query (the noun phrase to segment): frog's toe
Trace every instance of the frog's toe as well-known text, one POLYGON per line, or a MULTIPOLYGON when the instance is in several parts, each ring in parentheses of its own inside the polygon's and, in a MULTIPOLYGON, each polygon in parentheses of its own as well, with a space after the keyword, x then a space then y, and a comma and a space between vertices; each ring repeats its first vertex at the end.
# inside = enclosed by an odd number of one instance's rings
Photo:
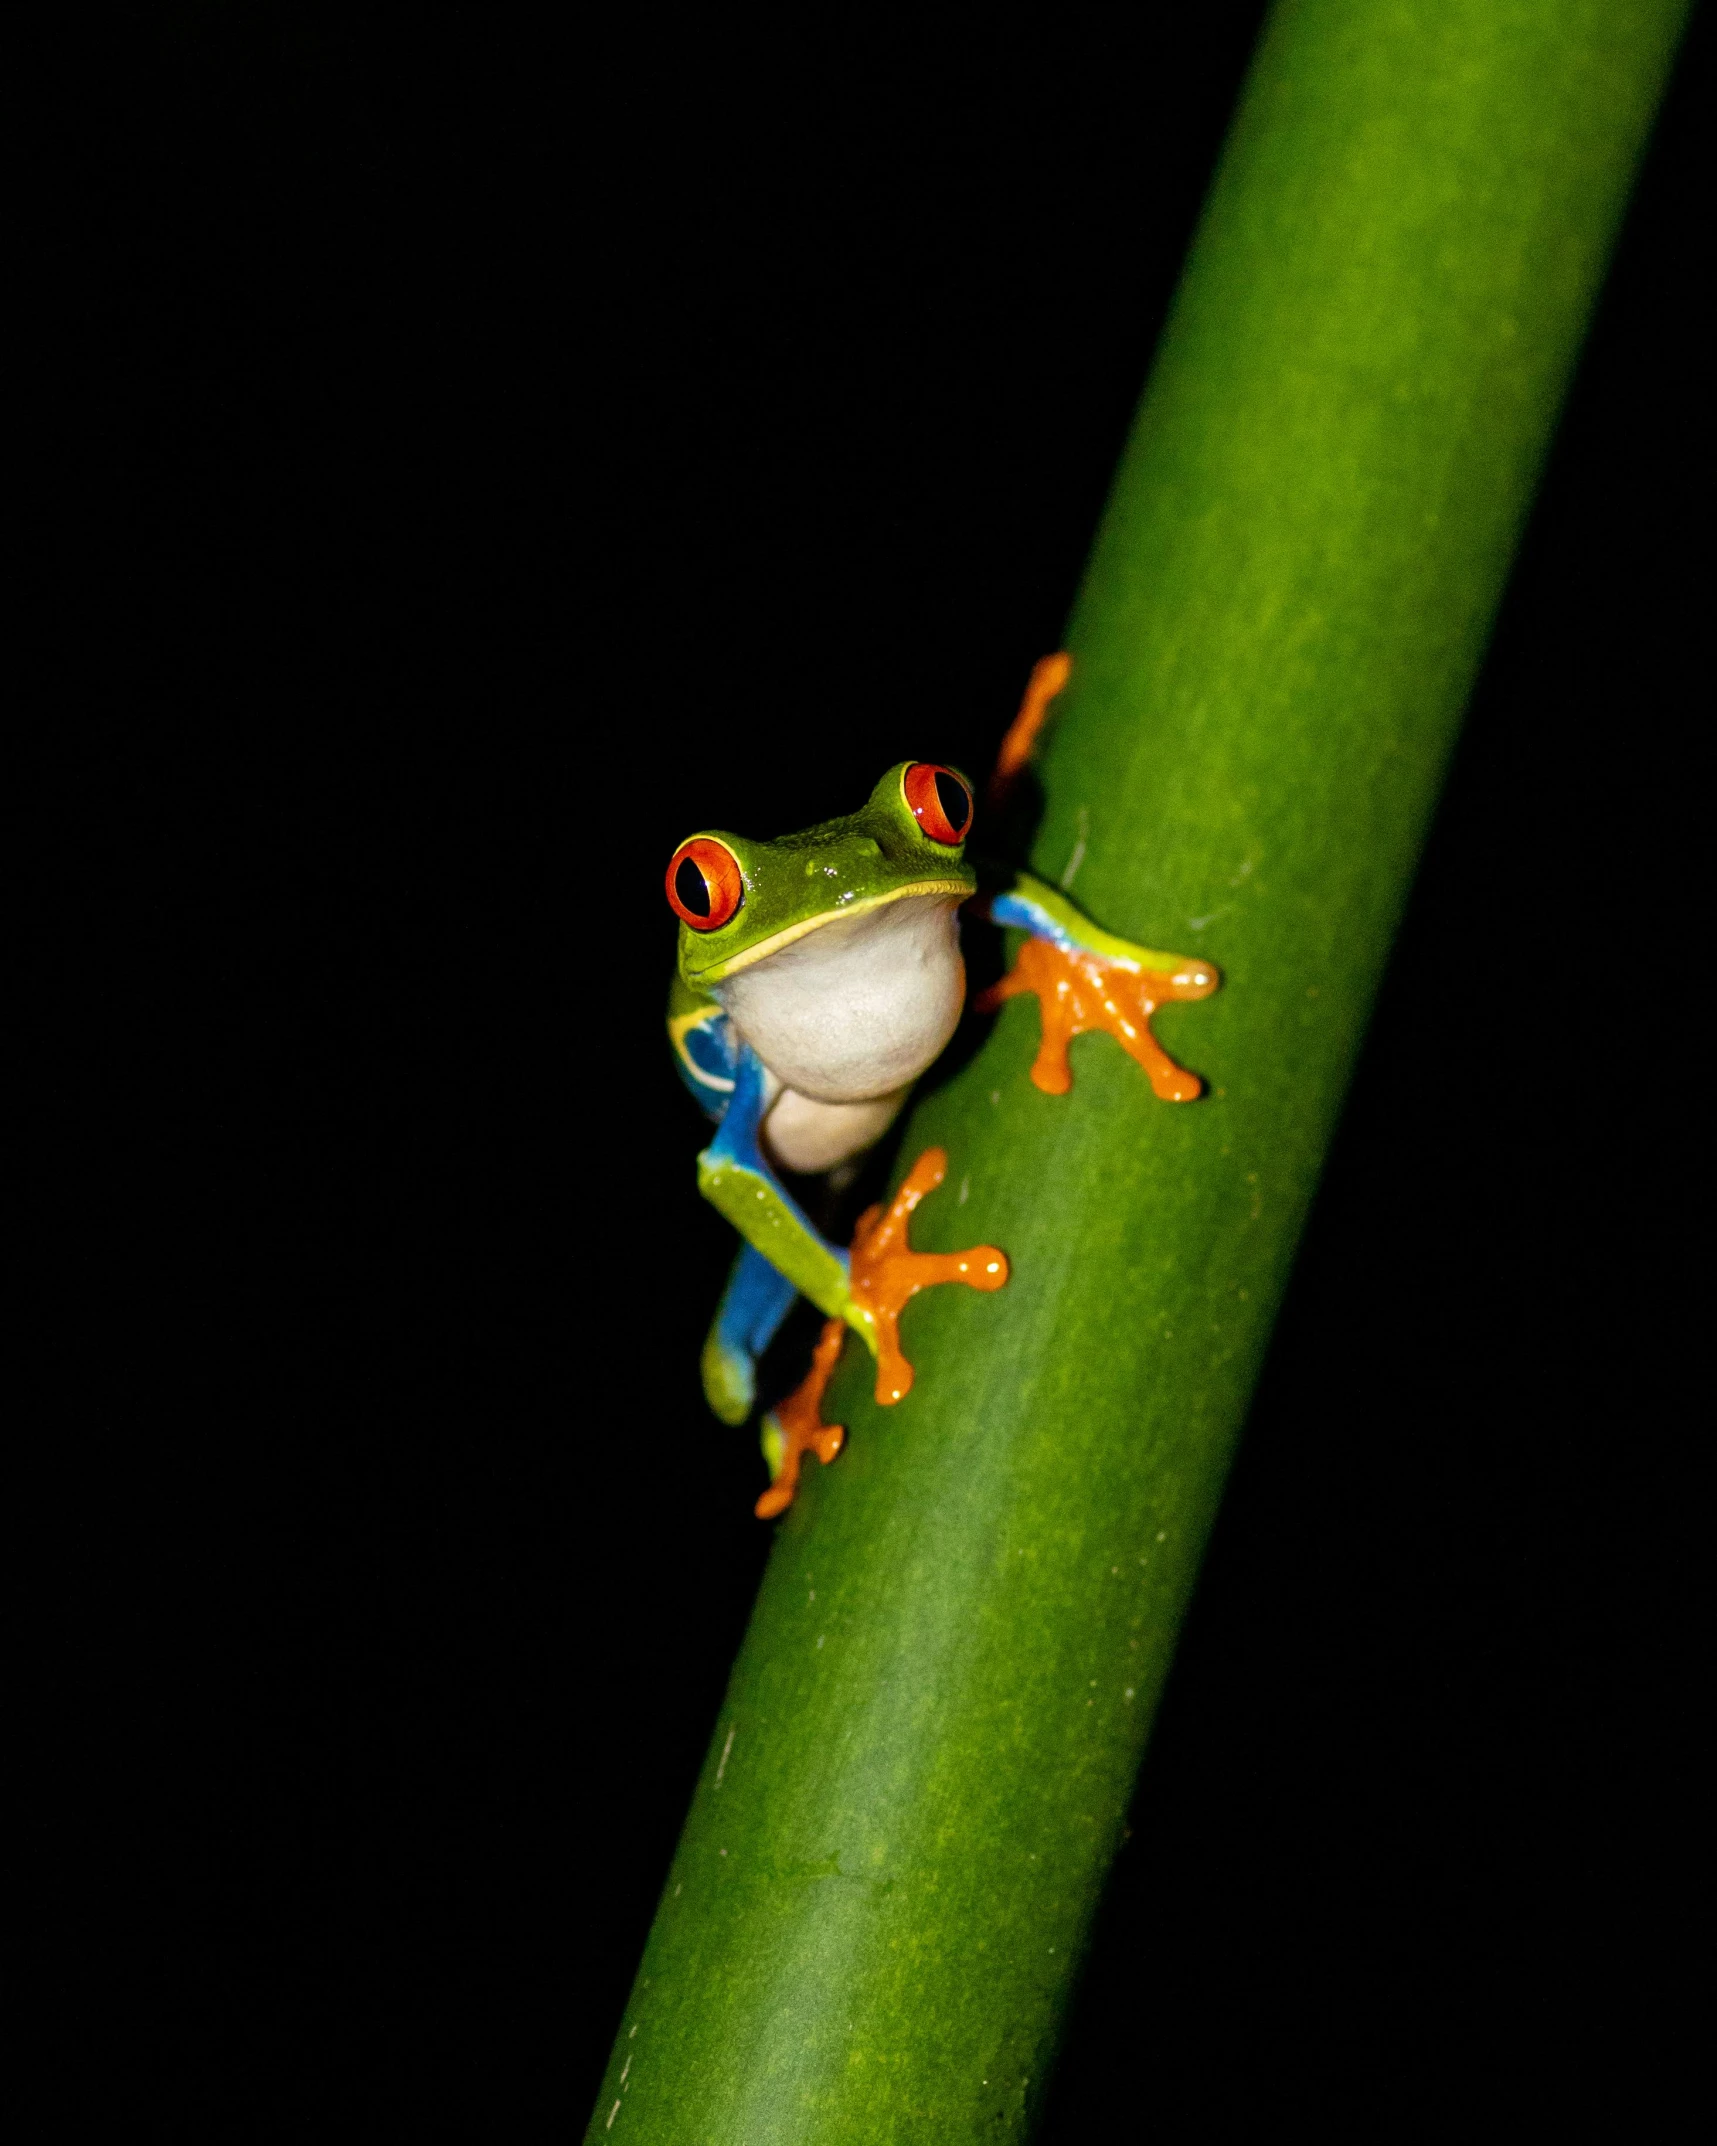
POLYGON ((725 1339, 717 1326, 711 1330, 702 1351, 701 1366, 703 1389, 708 1405, 719 1420, 730 1425, 742 1425, 750 1415, 755 1397, 756 1376, 754 1360, 749 1352, 725 1339))
POLYGON ((772 1483, 776 1483, 784 1472, 787 1454, 787 1437, 776 1412, 772 1410, 765 1415, 761 1424, 760 1445, 772 1483))
POLYGON ((906 1304, 924 1287, 956 1281, 986 1293, 1003 1288, 1010 1272, 1007 1257, 999 1248, 986 1244, 951 1253, 921 1253, 910 1248, 908 1219, 925 1196, 943 1183, 947 1169, 946 1151, 933 1147, 921 1153, 888 1207, 874 1206, 859 1219, 850 1256, 852 1308, 848 1315, 877 1359, 876 1403, 885 1407, 901 1400, 914 1383, 914 1373, 900 1346, 897 1322, 906 1304))
POLYGON ((771 1475, 771 1487, 758 1499, 755 1509, 758 1518, 775 1518, 790 1506, 796 1494, 804 1455, 811 1452, 826 1466, 843 1450, 845 1427, 823 1422, 820 1405, 840 1358, 847 1325, 841 1318, 826 1321, 807 1375, 798 1388, 763 1418, 761 1446, 771 1475))

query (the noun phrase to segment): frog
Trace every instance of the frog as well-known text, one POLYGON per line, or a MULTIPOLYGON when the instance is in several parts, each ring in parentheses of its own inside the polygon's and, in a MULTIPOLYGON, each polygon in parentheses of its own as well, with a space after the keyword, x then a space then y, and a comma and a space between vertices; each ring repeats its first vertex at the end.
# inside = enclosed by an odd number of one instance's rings
MULTIPOLYGON (((1029 1078, 1047 1096, 1071 1089, 1068 1046, 1075 1034, 1101 1029, 1123 1045, 1165 1101, 1192 1101, 1203 1084, 1164 1053, 1149 1029, 1152 1012, 1164 1001, 1207 997, 1221 981, 1212 964, 1117 938, 1086 917, 1067 893, 1022 869, 979 867, 967 850, 977 811, 972 781, 951 763, 904 760, 886 770, 858 811, 767 840, 711 828, 685 837, 669 857, 664 888, 680 928, 666 1024, 677 1072, 717 1130, 697 1161, 698 1187, 742 1239, 701 1355, 703 1395, 718 1420, 739 1426, 755 1409, 758 1362, 801 1295, 825 1315, 806 1380, 762 1419, 762 1445, 772 1480, 756 1511, 772 1518, 793 1502, 805 1456, 831 1462, 844 1445, 844 1427, 822 1422, 821 1401, 850 1332, 877 1361, 876 1400, 887 1407, 904 1398, 915 1378, 898 1336, 901 1310, 922 1288, 957 1282, 984 1293, 1006 1286, 1008 1255, 990 1244, 934 1255, 911 1248, 910 1215, 947 1176, 946 1152, 931 1147, 915 1160, 892 1201, 865 1210, 847 1247, 826 1238, 785 1181, 789 1176, 841 1190, 897 1120, 914 1086, 950 1044, 967 1006, 960 918, 971 914, 1024 933, 1014 968, 973 1003, 983 1013, 1027 992, 1040 1000, 1042 1041, 1029 1078)), ((1071 662, 1064 652, 1036 666, 988 793, 998 801, 1030 757, 1048 705, 1066 682, 1071 662)))

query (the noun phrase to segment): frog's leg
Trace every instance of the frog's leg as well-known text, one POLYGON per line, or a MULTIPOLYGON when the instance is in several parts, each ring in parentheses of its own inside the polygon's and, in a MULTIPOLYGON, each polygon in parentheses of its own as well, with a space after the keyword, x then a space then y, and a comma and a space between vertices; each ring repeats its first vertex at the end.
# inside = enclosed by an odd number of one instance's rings
POLYGON ((741 1425, 749 1415, 755 1399, 756 1363, 772 1341, 798 1294, 795 1284, 749 1243, 742 1244, 703 1349, 702 1376, 705 1395, 714 1413, 724 1422, 741 1425))
POLYGON ((985 1245, 946 1255, 914 1252, 907 1241, 908 1217, 946 1175, 946 1155, 938 1148, 924 1152, 887 1208, 872 1208, 858 1223, 851 1256, 824 1240, 776 1177, 760 1147, 760 1128, 772 1097, 767 1075, 755 1053, 741 1043, 737 1048, 733 1091, 716 1137, 698 1159, 700 1189, 744 1237, 757 1265, 738 1264, 703 1356, 705 1392, 718 1416, 733 1422, 741 1393, 748 1407, 755 1380, 745 1333, 774 1332, 794 1292, 806 1295, 830 1319, 854 1327, 878 1362, 876 1398, 885 1405, 901 1399, 912 1383, 912 1371, 899 1346, 897 1321, 906 1303, 924 1287, 957 1280, 982 1290, 999 1289, 1007 1279, 1007 1259, 997 1248, 985 1245), (758 1269, 772 1269, 780 1279, 781 1295, 773 1296, 758 1269))
POLYGON ((1073 1036, 1097 1029, 1113 1036, 1145 1071, 1157 1096, 1170 1101, 1191 1100, 1202 1092, 1203 1082, 1169 1058, 1150 1030, 1151 1015, 1165 1002, 1202 999, 1218 989, 1220 974, 1208 961, 1136 945, 1098 929, 1059 891, 1025 873, 1017 873, 1009 890, 988 899, 991 920, 1029 932, 1013 970, 974 1001, 976 1011, 991 1011, 1007 998, 1029 991, 1037 994, 1041 1009, 1041 1045, 1030 1076, 1041 1092, 1063 1095, 1072 1087, 1068 1048, 1073 1036))
POLYGON ((732 1087, 716 1138, 697 1160, 700 1191, 739 1231, 747 1246, 735 1268, 703 1355, 704 1386, 713 1411, 725 1421, 742 1421, 752 1402, 755 1357, 774 1333, 796 1293, 803 1293, 829 1317, 852 1320, 854 1311, 849 1288, 847 1254, 825 1241, 778 1179, 761 1149, 759 1129, 772 1097, 762 1063, 747 1045, 736 1045, 732 1087))
MULTIPOLYGON (((914 1373, 900 1346, 897 1323, 906 1303, 924 1287, 957 1280, 987 1293, 1003 1288, 1010 1273, 1005 1253, 987 1244, 944 1255, 913 1252, 908 1241, 909 1218, 925 1196, 944 1181, 947 1169, 946 1151, 934 1147, 923 1151, 891 1203, 870 1207, 857 1224, 850 1260, 851 1295, 866 1324, 859 1326, 878 1361, 874 1398, 880 1406, 896 1403, 913 1387, 914 1373)), ((754 1508, 760 1518, 774 1517, 793 1503, 804 1455, 813 1451, 825 1465, 839 1454, 845 1439, 844 1426, 823 1423, 821 1405, 839 1360, 844 1328, 839 1318, 827 1321, 804 1382, 764 1418, 763 1444, 773 1481, 754 1508)))
POLYGON ((1072 671, 1071 655, 1064 651, 1041 658, 1033 668, 1019 711, 1005 734, 988 787, 987 800, 992 805, 1001 804, 1022 770, 1032 758, 1052 700, 1062 692, 1072 671))

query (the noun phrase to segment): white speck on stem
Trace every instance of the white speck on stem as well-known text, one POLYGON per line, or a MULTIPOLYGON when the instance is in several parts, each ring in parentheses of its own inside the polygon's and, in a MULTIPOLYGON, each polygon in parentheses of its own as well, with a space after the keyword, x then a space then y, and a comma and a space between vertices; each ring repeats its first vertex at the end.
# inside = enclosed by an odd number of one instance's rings
POLYGON ((605 2126, 605 2130, 610 2130, 621 2106, 621 2101, 617 2098, 610 2111, 605 2126))
POLYGON ((1078 833, 1072 853, 1060 879, 1060 886, 1065 891, 1070 889, 1086 855, 1089 826, 1089 816, 1087 807, 1081 806, 1078 811, 1078 833))
POLYGON ((957 1204, 962 1206, 968 1202, 970 1187, 970 1177, 968 1173, 962 1179, 959 1190, 957 1204))
POLYGON ((816 1642, 816 1646, 818 1650, 822 1649, 825 1643, 826 1635, 819 1635, 816 1642))
POLYGON ((629 2073, 632 2057, 630 2053, 629 2054, 618 2083, 623 2087, 629 2073))
POLYGON ((728 1732, 719 1763, 714 1786, 719 1788, 722 1783, 726 1765, 733 1745, 736 1733, 736 1723, 728 1732))

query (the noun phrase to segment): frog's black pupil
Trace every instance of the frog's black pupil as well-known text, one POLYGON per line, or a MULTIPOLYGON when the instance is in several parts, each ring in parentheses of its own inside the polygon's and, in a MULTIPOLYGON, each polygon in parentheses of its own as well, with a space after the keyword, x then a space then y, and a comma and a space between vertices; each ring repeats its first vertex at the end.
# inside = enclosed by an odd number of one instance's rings
POLYGON ((708 888, 703 874, 692 858, 688 856, 682 860, 675 874, 675 891, 683 907, 698 917, 707 917, 711 912, 712 905, 708 888))
POLYGON ((933 777, 939 801, 948 823, 958 837, 963 836, 970 813, 969 795, 964 786, 954 775, 939 770, 933 777))

